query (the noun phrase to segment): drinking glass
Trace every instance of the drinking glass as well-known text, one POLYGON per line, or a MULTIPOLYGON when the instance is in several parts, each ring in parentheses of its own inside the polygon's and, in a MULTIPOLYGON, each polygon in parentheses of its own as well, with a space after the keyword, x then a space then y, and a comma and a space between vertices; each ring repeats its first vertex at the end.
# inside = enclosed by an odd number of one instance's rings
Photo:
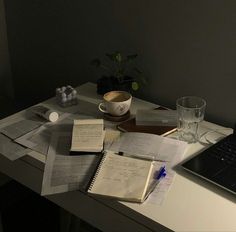
POLYGON ((194 96, 185 96, 178 99, 177 98, 176 104, 178 121, 177 123, 177 127, 179 139, 185 141, 189 143, 193 143, 198 141, 198 130, 199 124, 204 118, 205 111, 206 105, 206 101, 200 97, 194 96))

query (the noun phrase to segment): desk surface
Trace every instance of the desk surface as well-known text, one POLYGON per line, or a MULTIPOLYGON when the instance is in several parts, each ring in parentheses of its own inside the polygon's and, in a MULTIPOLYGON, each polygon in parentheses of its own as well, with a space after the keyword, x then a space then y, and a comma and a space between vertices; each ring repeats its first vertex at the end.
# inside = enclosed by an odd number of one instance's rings
MULTIPOLYGON (((47 198, 60 206, 103 231, 167 231, 171 230, 176 231, 236 231, 236 222, 235 218, 236 212, 236 197, 229 193, 220 189, 215 186, 185 172, 181 169, 177 168, 177 173, 169 191, 162 205, 151 204, 139 204, 123 202, 108 199, 100 200, 96 199, 81 192, 76 191, 48 196, 47 198)), ((0 155, 0 171, 6 174, 39 193, 41 189, 44 157, 36 153, 34 153, 13 162, 0 155), (37 159, 33 159, 32 156, 37 159)), ((101 96, 97 96, 95 85, 90 82, 78 87, 79 98, 97 104, 101 101, 101 96)), ((151 108, 157 106, 139 99, 134 99, 130 113, 134 114, 138 108, 151 108)), ((184 158, 186 158, 204 149, 204 145, 198 143, 189 145, 184 158)), ((23 111, 2 120, 1 119, 0 125, 10 122, 14 118, 25 113, 23 111)), ((210 129, 216 130, 223 129, 220 126, 210 123, 204 122, 206 127, 210 129)), ((55 99, 51 99, 43 103, 56 109, 55 99)))

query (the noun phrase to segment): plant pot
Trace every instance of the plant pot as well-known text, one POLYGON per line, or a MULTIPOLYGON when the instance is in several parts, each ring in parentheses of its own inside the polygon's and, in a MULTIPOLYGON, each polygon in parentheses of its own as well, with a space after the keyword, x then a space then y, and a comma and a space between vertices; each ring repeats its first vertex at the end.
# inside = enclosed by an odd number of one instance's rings
POLYGON ((133 78, 126 76, 124 77, 122 82, 121 82, 116 78, 112 76, 106 77, 108 76, 104 76, 97 80, 97 93, 101 95, 102 95, 110 91, 117 90, 126 91, 131 93, 132 87, 133 78))

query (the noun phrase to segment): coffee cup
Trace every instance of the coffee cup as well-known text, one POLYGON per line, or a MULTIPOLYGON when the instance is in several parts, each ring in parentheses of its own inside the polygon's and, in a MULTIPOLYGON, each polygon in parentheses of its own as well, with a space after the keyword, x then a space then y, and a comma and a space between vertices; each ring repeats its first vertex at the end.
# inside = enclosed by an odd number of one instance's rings
POLYGON ((125 91, 111 91, 109 92, 104 94, 103 98, 103 102, 99 104, 99 110, 104 113, 107 113, 113 116, 121 116, 125 114, 129 111, 131 105, 132 95, 129 93, 125 91))

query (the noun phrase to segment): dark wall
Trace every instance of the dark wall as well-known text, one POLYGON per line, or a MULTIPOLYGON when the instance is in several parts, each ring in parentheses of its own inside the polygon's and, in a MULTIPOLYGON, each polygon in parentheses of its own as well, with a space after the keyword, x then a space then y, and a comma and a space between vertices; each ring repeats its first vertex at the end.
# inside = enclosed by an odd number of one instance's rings
POLYGON ((60 1, 33 1, 27 0, 19 1, 11 0, 9 1, 5 1, 7 26, 9 47, 16 99, 17 98, 19 104, 32 104, 38 101, 45 99, 54 93, 55 86, 66 77, 64 65, 65 58, 64 54, 63 23, 62 15, 63 9, 60 1))
MULTIPOLYGON (((13 89, 11 76, 11 72, 9 59, 8 44, 7 38, 6 27, 5 13, 4 9, 3 0, 0 0, 0 84, 1 88, 0 97, 0 104, 2 104, 2 97, 12 99, 13 97, 13 89)), ((1 107, 1 111, 4 111, 3 107, 2 109, 1 107)))
POLYGON ((89 64, 90 60, 96 56, 101 57, 107 52, 118 50, 125 53, 138 52, 140 67, 149 79, 148 84, 137 94, 145 99, 171 107, 175 107, 175 99, 183 95, 196 95, 204 97, 207 102, 207 112, 206 119, 225 125, 232 126, 236 120, 236 109, 234 105, 236 97, 235 85, 236 67, 236 0, 130 0, 126 1, 94 0, 81 1, 75 0, 50 0, 46 1, 32 0, 5 0, 8 35, 12 69, 17 98, 25 102, 33 102, 54 95, 55 88, 64 84, 76 85, 89 81, 95 81, 100 75, 89 64))

